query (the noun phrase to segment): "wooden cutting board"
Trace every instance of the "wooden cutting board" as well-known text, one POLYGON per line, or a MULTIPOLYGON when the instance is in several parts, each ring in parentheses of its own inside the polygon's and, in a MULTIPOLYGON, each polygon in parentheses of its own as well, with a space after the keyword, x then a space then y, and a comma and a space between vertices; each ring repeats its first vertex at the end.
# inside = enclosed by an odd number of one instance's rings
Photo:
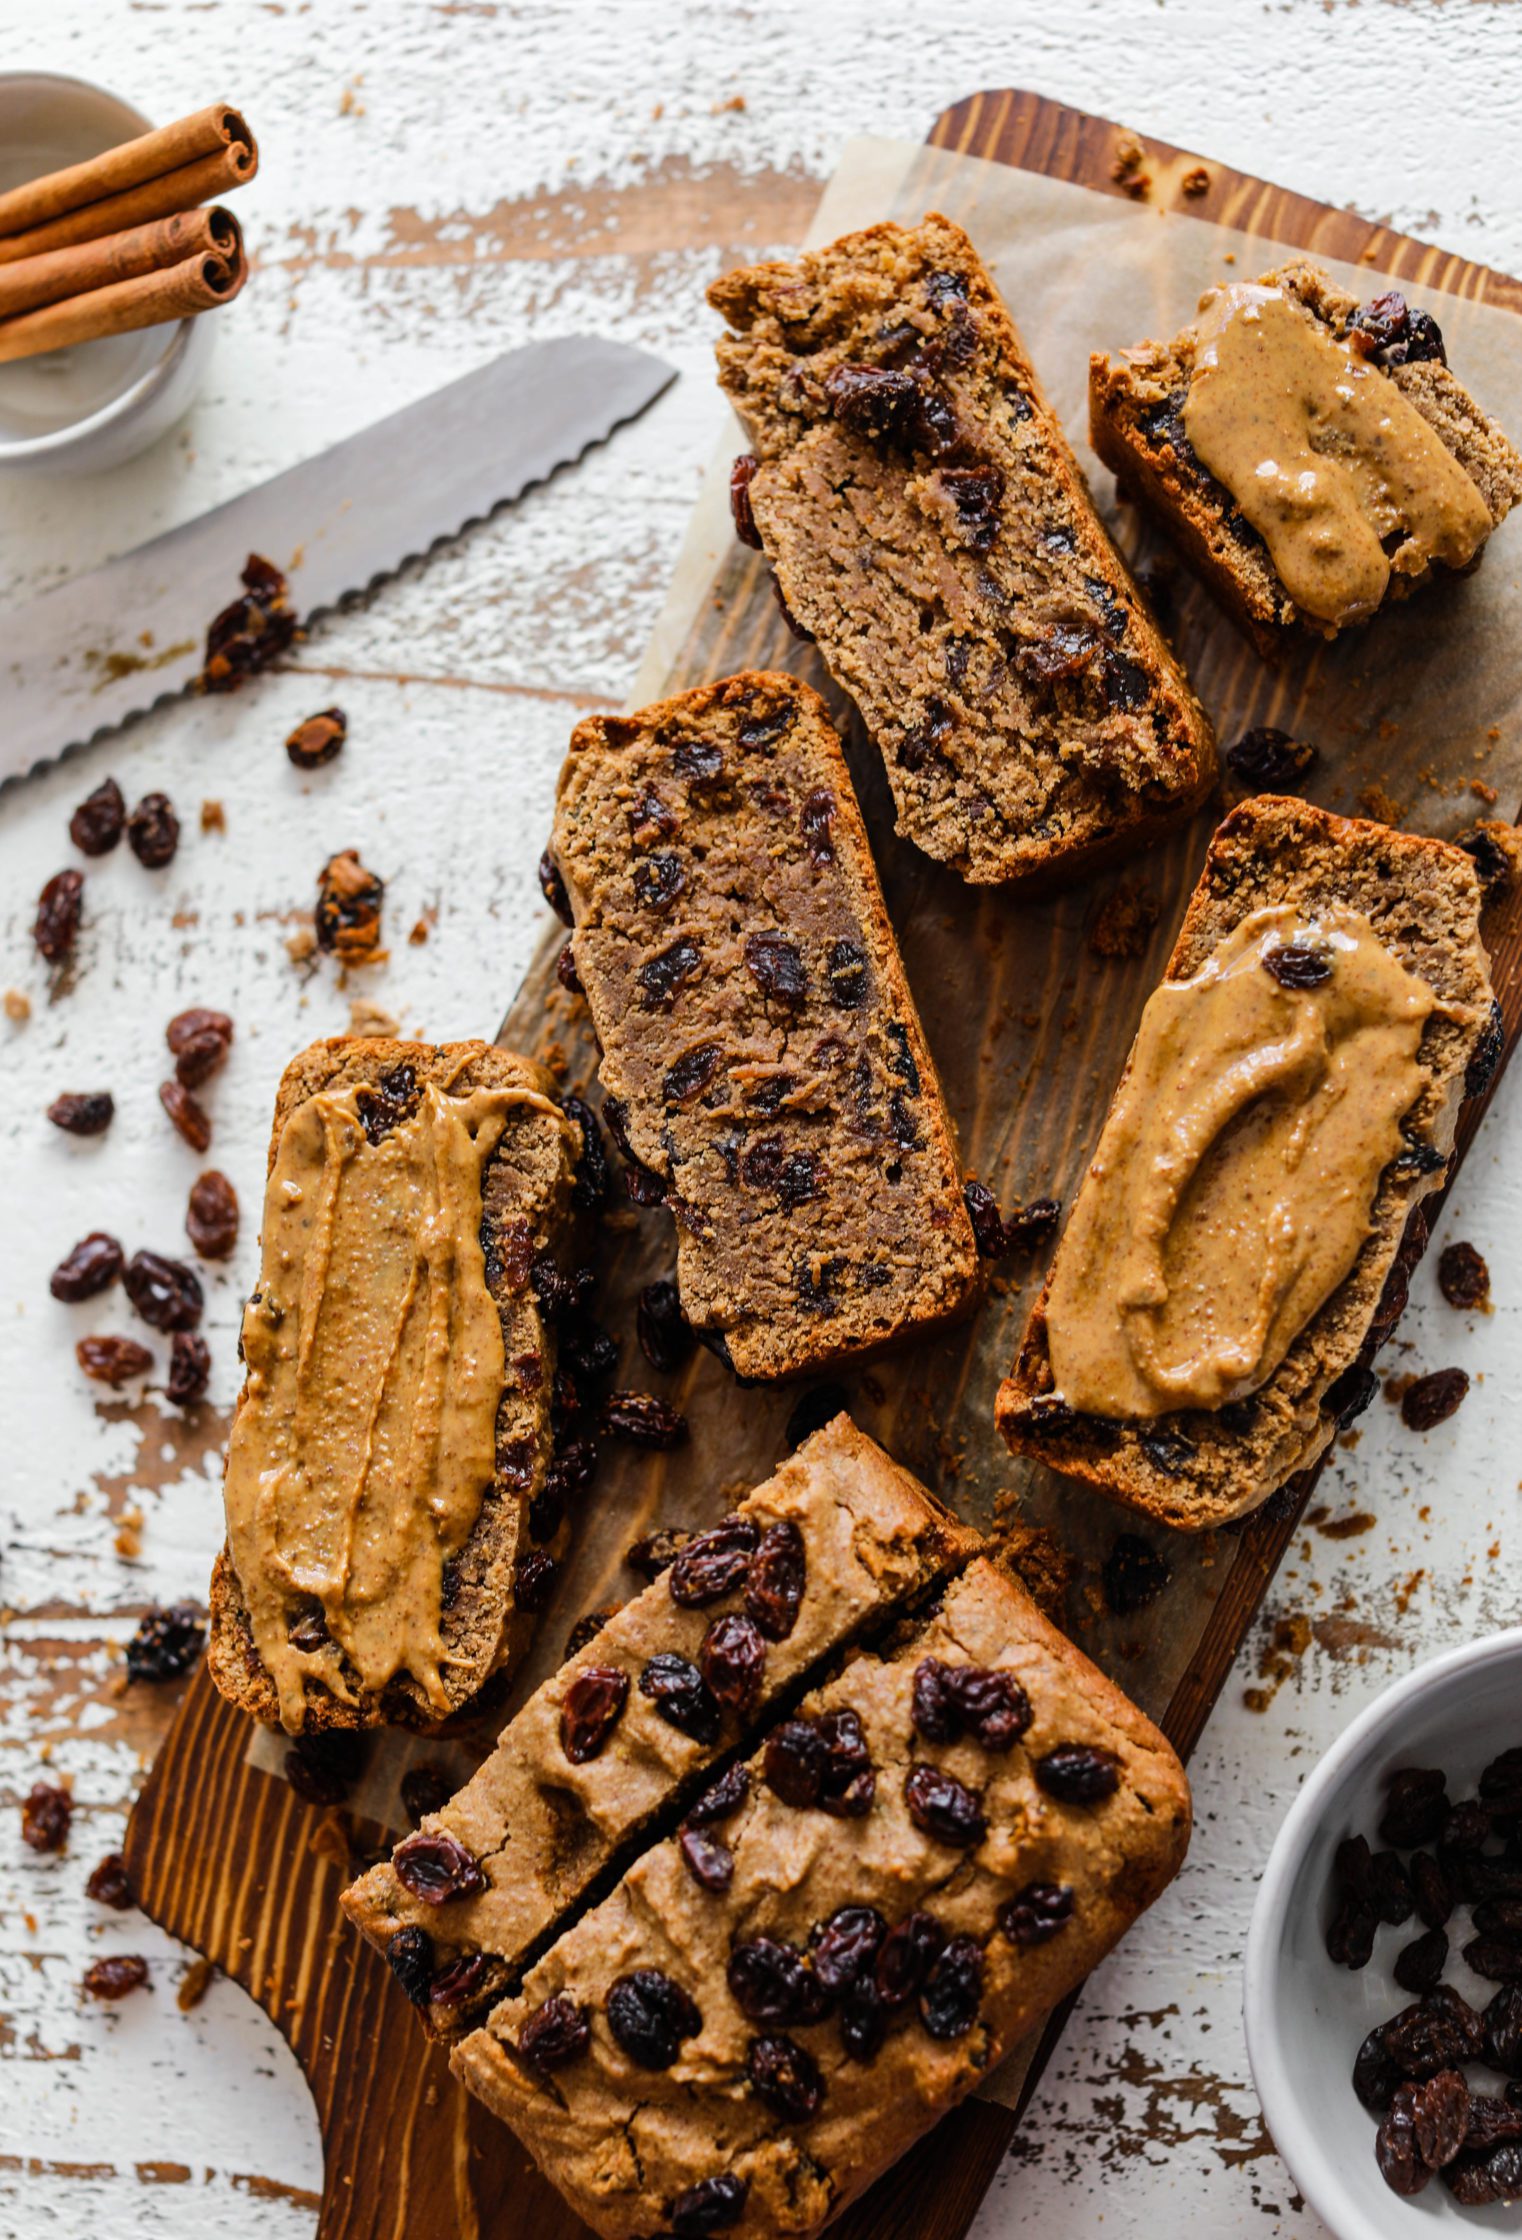
MULTIPOLYGON (((216 1695, 199 1673, 134 1810, 125 1850, 143 1910, 245 1987, 285 2033, 314 2092, 326 2161, 318 2240, 467 2240, 478 2234, 584 2240, 585 2231, 501 2127, 454 2085, 440 2051, 427 2045, 383 1962, 346 1927, 336 1901, 357 1857, 384 1840, 380 1827, 304 1804, 285 1783, 248 1763, 249 1722, 216 1695)), ((1201 819, 1148 856, 1144 882, 1159 912, 1144 954, 1107 963, 1101 993, 1087 932, 1114 878, 1044 905, 971 892, 896 840, 880 765, 849 732, 848 743, 894 918, 971 1168, 1012 1199, 1071 1194, 1147 992, 1159 976, 1214 818, 1201 819), (930 1000, 939 988, 957 989, 954 1006, 930 1000)), ((1159 1604, 1125 1621, 1110 1616, 1090 1585, 1122 1519, 1102 1502, 1006 1455, 991 1424, 992 1389, 1012 1355, 1036 1268, 1011 1270, 975 1323, 898 1362, 841 1378, 856 1419, 982 1525, 1019 1514, 1057 1536, 1078 1569, 1065 1620, 1076 1639, 1153 1714, 1185 1757, 1195 1743, 1311 1491, 1301 1481, 1239 1527, 1195 1541, 1165 1538, 1175 1580, 1159 1604)), ((1207 160, 1204 193, 1183 186, 1202 159, 1025 92, 977 93, 939 118, 930 142, 1117 196, 1144 181, 1151 204, 1398 277, 1522 312, 1522 284, 1207 160)), ((580 1540, 514 1700, 554 1664, 573 1618, 632 1591, 617 1554, 652 1523, 704 1521, 773 1467, 796 1393, 742 1392, 704 1352, 674 1380, 655 1380, 626 1341, 619 1381, 661 1385, 693 1420, 693 1444, 673 1456, 609 1455, 580 1540)), ((844 2240, 961 2240, 1016 2130, 1018 2110, 983 2099, 964 2104, 833 2228, 844 2240)), ((737 547, 720 561, 712 596, 670 670, 672 690, 750 664, 793 667, 823 685, 817 657, 785 640, 759 558, 737 547)), ((504 1043, 554 1055, 571 1087, 593 1078, 583 1010, 554 980, 559 931, 546 940, 501 1032, 504 1043)), ((1264 673, 1189 593, 1180 646, 1227 733, 1269 714, 1264 673)), ((631 1333, 637 1289, 672 1265, 670 1225, 661 1214, 625 1218, 607 1234, 598 1311, 617 1335, 631 1333)), ((1485 927, 1510 1043, 1522 1021, 1522 897, 1513 897, 1485 927)), ((1063 2017, 1027 2053, 1022 2109, 1063 2017)), ((1274 722, 1295 729, 1295 692, 1272 678, 1274 722)), ((1459 1141, 1461 1158, 1480 1116, 1469 1107, 1459 1141)))

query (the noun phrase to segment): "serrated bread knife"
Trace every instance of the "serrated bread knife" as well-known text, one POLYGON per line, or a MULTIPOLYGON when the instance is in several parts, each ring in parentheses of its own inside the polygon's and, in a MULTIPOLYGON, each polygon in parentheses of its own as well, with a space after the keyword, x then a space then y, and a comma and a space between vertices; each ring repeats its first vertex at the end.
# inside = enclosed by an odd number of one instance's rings
POLYGON ((0 617, 0 788, 186 690, 201 670, 206 626, 238 593, 240 572, 251 552, 263 555, 289 574, 291 602, 304 623, 362 593, 516 498, 645 410, 675 378, 675 370, 646 351, 595 337, 570 337, 519 348, 207 513, 0 617))

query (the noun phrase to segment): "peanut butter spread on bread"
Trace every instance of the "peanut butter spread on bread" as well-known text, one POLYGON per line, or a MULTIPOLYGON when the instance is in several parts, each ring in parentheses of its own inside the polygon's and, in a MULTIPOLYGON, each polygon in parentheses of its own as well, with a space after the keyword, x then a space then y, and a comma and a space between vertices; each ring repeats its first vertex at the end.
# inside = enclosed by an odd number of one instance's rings
POLYGON ((1421 577, 1435 560, 1454 570, 1470 564, 1490 533, 1493 518, 1480 490, 1421 412, 1361 350, 1356 332, 1341 337, 1281 287, 1239 283, 1208 290, 1202 299, 1183 421, 1190 445, 1267 544, 1275 570, 1298 609, 1333 629, 1369 616, 1384 599, 1392 573, 1421 577))
POLYGON ((264 1208, 261 1279, 242 1322, 248 1386, 232 1432, 225 1489, 230 1549, 247 1603, 254 1644, 277 1689, 282 1726, 302 1728, 308 1677, 345 1703, 354 1699, 344 1662, 366 1691, 408 1673, 440 1717, 449 1710, 441 1631, 443 1567, 468 1539, 495 1474, 495 1424, 505 1382, 504 1340, 480 1245, 484 1173, 516 1106, 559 1114, 549 1098, 525 1088, 488 1088, 457 1095, 430 1081, 413 1113, 372 1141, 361 1088, 315 1095, 286 1120, 269 1177, 264 1208))
POLYGON ((1334 904, 1312 911, 1290 902, 1252 911, 1187 979, 1163 982, 1146 1004, 1134 1052, 1054 1265, 1046 1319, 1055 1389, 1071 1408, 1106 1417, 1153 1418, 1184 1407, 1214 1408, 1255 1391, 1274 1371, 1299 1333, 1349 1273, 1369 1234, 1381 1173, 1402 1148, 1401 1122, 1424 1090, 1418 1050, 1439 997, 1384 946, 1362 914, 1334 904))

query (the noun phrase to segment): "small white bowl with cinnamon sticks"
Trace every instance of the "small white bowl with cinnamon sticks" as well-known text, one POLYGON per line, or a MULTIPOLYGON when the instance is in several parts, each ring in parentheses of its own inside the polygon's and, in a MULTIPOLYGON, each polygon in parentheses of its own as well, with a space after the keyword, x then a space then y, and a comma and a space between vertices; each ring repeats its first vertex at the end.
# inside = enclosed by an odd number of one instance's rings
POLYGON ((240 227, 220 198, 254 177, 257 147, 239 111, 218 103, 158 130, 128 103, 79 79, 31 73, 0 75, 0 470, 72 475, 109 468, 145 449, 183 416, 197 392, 214 340, 214 323, 203 315, 235 300, 248 274, 240 227))

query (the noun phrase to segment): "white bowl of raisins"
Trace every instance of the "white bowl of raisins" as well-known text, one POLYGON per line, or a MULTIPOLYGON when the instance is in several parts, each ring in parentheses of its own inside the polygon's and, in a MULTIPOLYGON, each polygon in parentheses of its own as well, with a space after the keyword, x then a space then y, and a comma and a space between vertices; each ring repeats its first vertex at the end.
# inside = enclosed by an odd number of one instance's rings
POLYGON ((1381 2240, 1440 2227, 1522 2234, 1522 1628, 1497 1635, 1430 1661, 1382 1694, 1350 1726, 1307 1779, 1271 1850, 1251 1924, 1243 1979, 1248 2055, 1270 2135, 1310 2205, 1340 2240, 1381 2240))

